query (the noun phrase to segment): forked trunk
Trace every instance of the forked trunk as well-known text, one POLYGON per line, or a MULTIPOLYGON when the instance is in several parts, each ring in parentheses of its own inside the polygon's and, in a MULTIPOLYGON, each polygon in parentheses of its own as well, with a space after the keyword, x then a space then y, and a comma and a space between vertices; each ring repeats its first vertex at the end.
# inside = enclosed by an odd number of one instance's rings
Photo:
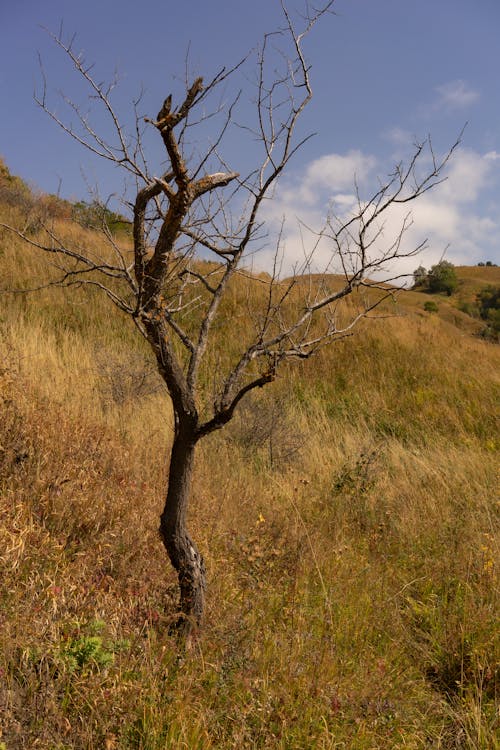
POLYGON ((180 591, 179 616, 172 628, 183 636, 187 636, 200 625, 204 608, 204 597, 206 581, 204 560, 188 533, 186 526, 186 516, 191 487, 195 445, 194 433, 190 425, 182 425, 179 421, 176 426, 174 441, 171 453, 170 470, 166 500, 160 523, 160 534, 170 560, 178 575, 180 591))

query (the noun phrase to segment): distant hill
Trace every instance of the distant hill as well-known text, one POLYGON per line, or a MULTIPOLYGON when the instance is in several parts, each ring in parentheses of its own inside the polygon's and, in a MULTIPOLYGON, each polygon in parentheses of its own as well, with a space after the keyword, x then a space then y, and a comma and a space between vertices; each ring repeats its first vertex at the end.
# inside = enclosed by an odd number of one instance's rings
MULTIPOLYGON (((79 201, 71 202, 54 195, 46 195, 33 188, 21 178, 11 174, 5 162, 0 157, 0 207, 22 210, 23 227, 33 231, 46 219, 67 221, 89 230, 100 230, 104 224, 110 232, 127 237, 131 232, 131 224, 128 219, 96 201, 79 201)), ((459 281, 458 287, 451 296, 444 294, 433 294, 417 289, 402 291, 387 284, 387 290, 393 288, 398 299, 398 311, 405 314, 415 313, 419 316, 430 315, 424 308, 432 299, 437 309, 432 314, 437 315, 440 319, 464 332, 474 335, 483 332, 486 324, 480 317, 476 299, 480 291, 490 286, 500 286, 500 266, 455 266, 459 281)), ((343 282, 343 276, 332 274, 310 274, 296 280, 297 288, 303 288, 312 283, 315 287, 333 290, 340 288, 343 282)), ((262 272, 259 277, 264 281, 270 277, 262 272)), ((282 282, 288 285, 289 279, 282 282)), ((206 265, 207 261, 199 261, 206 265)))
POLYGON ((454 293, 449 296, 445 294, 437 294, 415 289, 404 292, 400 298, 401 305, 420 314, 425 314, 425 308, 431 300, 437 308, 436 314, 443 320, 471 334, 479 334, 484 331, 486 322, 481 319, 476 296, 487 287, 500 287, 500 268, 496 266, 456 266, 455 270, 458 277, 458 286, 454 293))
POLYGON ((71 220, 80 225, 87 228, 100 229, 104 224, 111 233, 131 233, 131 223, 128 219, 97 200, 88 201, 70 201, 63 199, 56 195, 46 194, 32 187, 20 177, 11 174, 5 162, 0 158, 0 204, 19 208, 31 216, 31 223, 35 226, 42 221, 57 219, 71 220))

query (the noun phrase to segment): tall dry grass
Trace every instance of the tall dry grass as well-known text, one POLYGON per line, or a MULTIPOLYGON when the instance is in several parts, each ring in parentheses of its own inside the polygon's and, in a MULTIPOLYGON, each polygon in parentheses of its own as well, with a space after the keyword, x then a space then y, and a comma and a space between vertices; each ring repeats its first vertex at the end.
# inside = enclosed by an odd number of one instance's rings
MULTIPOLYGON (((206 557, 210 577, 205 631, 190 653, 179 655, 166 632, 176 604, 175 576, 168 565, 156 531, 165 486, 171 415, 167 398, 134 331, 97 296, 53 291, 1 298, 0 437, 0 747, 63 749, 266 748, 468 748, 487 750, 498 747, 498 474, 498 347, 479 341, 440 317, 420 315, 400 301, 399 316, 361 326, 356 338, 340 342, 311 362, 284 371, 275 384, 249 401, 226 429, 200 443, 191 511, 191 528, 206 557)), ((45 273, 38 258, 4 235, 0 239, 5 278, 20 284, 45 273)), ((249 307, 243 278, 232 288, 227 310, 239 315, 249 307)), ((220 327, 221 359, 236 349, 239 323, 220 327)), ((81 229, 69 227, 79 241, 96 241, 81 229)), ((207 399, 212 384, 206 374, 207 399)))

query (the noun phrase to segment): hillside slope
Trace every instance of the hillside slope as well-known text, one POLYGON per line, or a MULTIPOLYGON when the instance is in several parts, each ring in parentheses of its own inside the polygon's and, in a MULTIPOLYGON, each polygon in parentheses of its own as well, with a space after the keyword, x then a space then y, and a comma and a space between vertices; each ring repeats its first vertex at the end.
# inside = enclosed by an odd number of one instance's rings
MULTIPOLYGON (((408 291, 386 307, 391 316, 362 324, 356 334, 307 362, 285 370, 274 385, 243 404, 230 426, 199 444, 191 525, 209 566, 209 596, 205 631, 193 649, 180 659, 166 629, 175 610, 175 580, 157 536, 172 425, 169 403, 146 349, 131 326, 97 294, 76 290, 46 289, 34 294, 0 295, 0 577, 0 748, 119 748, 153 750, 176 747, 222 750, 232 748, 494 748, 498 746, 499 644, 498 624, 498 413, 500 348, 476 337, 477 323, 443 297, 435 314, 422 310, 427 295, 408 291)), ((0 262, 4 287, 28 287, 51 272, 41 259, 0 229, 0 262)), ((229 291, 227 324, 219 332, 221 353, 238 347, 239 316, 247 303, 244 277, 229 291)), ((490 282, 499 269, 459 269, 466 293, 490 282)), ((73 224, 68 215, 56 217, 61 229, 81 244, 100 242, 91 229, 73 224)), ((26 218, 13 200, 0 204, 0 221, 19 222, 26 218)))

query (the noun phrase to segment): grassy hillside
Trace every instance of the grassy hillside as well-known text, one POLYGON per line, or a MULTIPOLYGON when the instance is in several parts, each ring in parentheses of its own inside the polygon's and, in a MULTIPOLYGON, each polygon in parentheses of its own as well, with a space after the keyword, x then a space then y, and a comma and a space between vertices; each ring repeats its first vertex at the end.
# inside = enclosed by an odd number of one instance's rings
MULTIPOLYGON (((208 609, 204 633, 189 653, 179 656, 166 630, 175 609, 176 583, 157 534, 172 427, 169 403, 146 349, 131 326, 97 294, 46 289, 33 295, 0 295, 0 748, 163 750, 167 748, 277 748, 284 749, 497 748, 500 649, 498 629, 498 413, 500 348, 473 335, 479 324, 443 296, 436 314, 422 310, 428 295, 412 291, 401 296, 390 317, 362 324, 355 337, 338 343, 312 361, 285 370, 277 382, 243 405, 230 426, 200 443, 191 513, 191 529, 207 560, 209 578, 208 609)), ((38 257, 0 229, 2 286, 26 286, 50 273, 38 257)), ((235 282, 228 299, 228 325, 219 331, 222 352, 237 348, 242 305, 248 304, 244 277, 235 282)), ((496 268, 458 269, 466 294, 492 281, 496 268)), ((94 233, 59 216, 59 229, 83 245, 99 242, 94 233)), ((19 208, 6 202, 0 206, 0 221, 22 221, 19 208)))
POLYGON ((434 302, 440 318, 449 322, 462 330, 472 334, 480 334, 484 332, 485 321, 481 320, 476 298, 479 292, 488 287, 500 287, 500 268, 496 266, 476 266, 472 267, 458 266, 455 270, 458 280, 457 290, 450 296, 444 293, 437 294, 415 289, 408 292, 404 295, 404 305, 420 312, 425 311, 426 303, 434 302))

